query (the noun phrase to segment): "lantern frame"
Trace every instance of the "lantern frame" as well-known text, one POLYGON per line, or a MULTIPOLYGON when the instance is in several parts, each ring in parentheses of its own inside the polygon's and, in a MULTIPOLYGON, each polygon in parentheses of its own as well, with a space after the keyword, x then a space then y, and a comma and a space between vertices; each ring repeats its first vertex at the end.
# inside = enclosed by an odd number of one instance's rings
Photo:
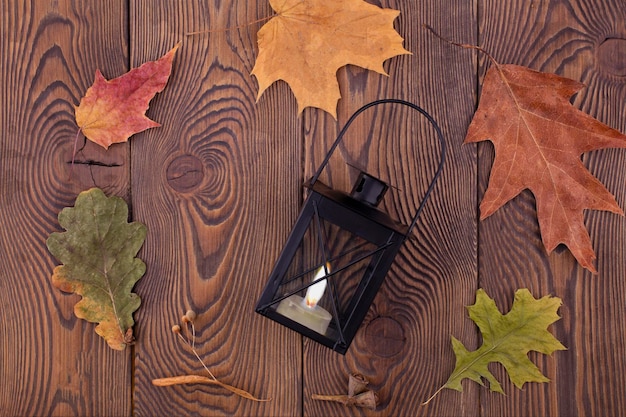
POLYGON ((317 342, 342 354, 346 353, 369 309, 395 257, 415 226, 425 204, 442 172, 446 150, 443 134, 433 117, 417 105, 400 99, 382 99, 364 105, 352 115, 341 130, 322 163, 311 179, 303 185, 310 190, 298 217, 275 265, 256 307, 257 312, 317 342), (440 145, 440 160, 436 171, 409 225, 405 225, 391 218, 376 207, 388 185, 369 174, 361 172, 350 195, 333 189, 322 183, 319 178, 352 122, 363 112, 371 107, 386 103, 397 104, 411 108, 424 116, 436 131, 440 145), (329 285, 332 320, 323 334, 279 312, 280 304, 292 296, 315 285, 325 279, 329 285), (322 222, 329 223, 376 246, 337 270, 331 270, 328 266, 337 260, 329 258, 323 238, 322 222), (317 232, 319 249, 323 255, 323 262, 305 270, 295 276, 286 277, 287 272, 310 228, 317 232), (343 271, 368 258, 372 258, 346 308, 340 311, 334 279, 343 271), (277 296, 278 292, 284 285, 312 272, 317 268, 324 271, 324 276, 277 296))

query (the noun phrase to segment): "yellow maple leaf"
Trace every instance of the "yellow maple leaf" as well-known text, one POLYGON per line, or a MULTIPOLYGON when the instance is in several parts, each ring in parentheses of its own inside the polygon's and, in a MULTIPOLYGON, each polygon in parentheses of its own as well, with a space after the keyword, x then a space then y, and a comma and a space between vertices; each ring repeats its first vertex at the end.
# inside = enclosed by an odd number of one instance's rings
POLYGON ((324 110, 336 117, 336 108, 340 93, 336 73, 339 68, 351 64, 387 75, 382 65, 385 60, 401 54, 411 54, 402 46, 403 38, 393 29, 393 22, 399 14, 397 10, 381 8, 360 0, 270 0, 271 6, 278 14, 262 27, 258 33, 259 54, 252 72, 259 82, 258 99, 271 84, 279 80, 287 82, 297 99, 299 114, 306 107, 316 107, 324 110))

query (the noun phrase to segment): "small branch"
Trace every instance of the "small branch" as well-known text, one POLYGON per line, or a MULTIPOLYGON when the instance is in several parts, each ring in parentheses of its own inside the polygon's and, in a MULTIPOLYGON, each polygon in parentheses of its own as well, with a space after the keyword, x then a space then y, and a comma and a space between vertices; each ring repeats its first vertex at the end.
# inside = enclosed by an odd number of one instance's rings
POLYGON ((76 165, 87 165, 91 166, 108 167, 118 167, 122 166, 122 164, 112 163, 106 163, 99 161, 98 161, 90 159, 86 160, 74 160, 66 162, 69 164, 76 165))
POLYGON ((494 65, 499 66, 499 64, 486 50, 479 46, 463 43, 458 43, 444 37, 435 31, 432 27, 427 24, 423 24, 422 26, 429 31, 438 38, 443 41, 449 44, 463 48, 476 50, 486 55, 489 59, 494 65))

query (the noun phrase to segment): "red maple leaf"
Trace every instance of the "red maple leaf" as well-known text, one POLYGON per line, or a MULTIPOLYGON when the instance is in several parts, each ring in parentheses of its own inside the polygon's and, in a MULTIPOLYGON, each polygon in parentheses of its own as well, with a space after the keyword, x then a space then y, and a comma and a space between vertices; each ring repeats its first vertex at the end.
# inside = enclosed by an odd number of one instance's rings
POLYGON ((161 125, 145 116, 150 101, 156 93, 162 91, 167 83, 171 71, 174 55, 180 44, 179 44, 158 60, 148 62, 115 79, 106 80, 99 70, 96 71, 94 84, 89 88, 79 104, 75 109, 76 122, 85 137, 107 149, 113 143, 125 142, 132 135, 152 127, 157 127, 161 125))

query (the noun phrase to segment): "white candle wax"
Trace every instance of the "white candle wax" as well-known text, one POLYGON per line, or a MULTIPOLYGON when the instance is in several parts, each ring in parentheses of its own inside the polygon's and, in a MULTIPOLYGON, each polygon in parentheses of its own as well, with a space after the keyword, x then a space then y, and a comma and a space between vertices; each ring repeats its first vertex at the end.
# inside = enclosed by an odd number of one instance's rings
POLYGON ((307 289, 306 296, 304 299, 297 295, 293 295, 281 301, 277 309, 278 313, 311 329, 321 334, 325 334, 332 316, 329 312, 317 305, 324 293, 327 283, 327 279, 319 280, 326 276, 326 271, 330 269, 330 265, 326 263, 326 268, 323 267, 319 268, 312 281, 318 281, 307 289))
POLYGON ((280 302, 276 312, 321 334, 325 334, 332 316, 329 312, 317 305, 310 307, 308 306, 303 298, 297 295, 293 295, 280 302))

